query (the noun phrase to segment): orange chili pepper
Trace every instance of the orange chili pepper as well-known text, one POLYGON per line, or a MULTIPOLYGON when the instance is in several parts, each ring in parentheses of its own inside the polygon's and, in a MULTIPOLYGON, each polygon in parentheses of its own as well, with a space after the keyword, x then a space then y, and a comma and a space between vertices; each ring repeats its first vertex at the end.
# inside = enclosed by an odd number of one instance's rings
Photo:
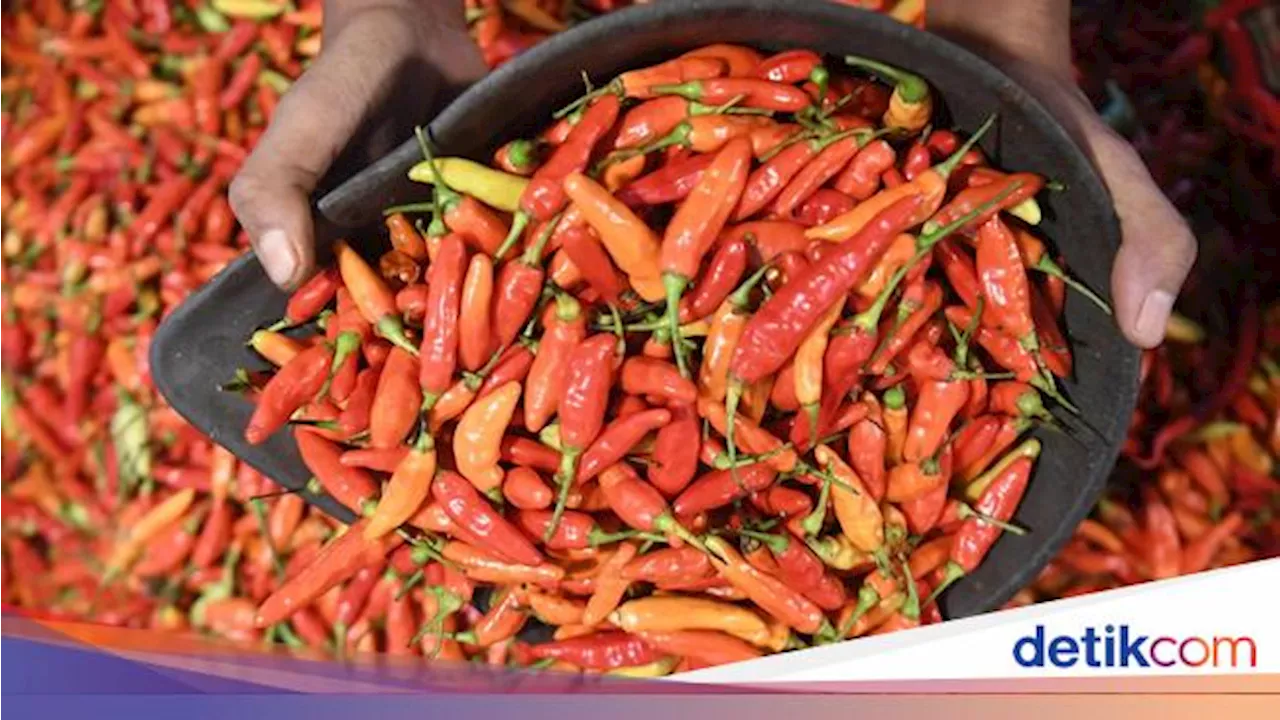
POLYGON ((395 303, 394 295, 381 278, 345 241, 339 240, 334 243, 334 252, 343 281, 364 318, 374 327, 379 335, 412 355, 417 356, 418 350, 407 337, 395 303))
POLYGON ((631 582, 623 576, 623 569, 636 555, 638 548, 634 543, 625 540, 619 544, 617 549, 600 567, 595 580, 595 588, 584 609, 582 623, 587 626, 594 626, 604 621, 617 608, 631 582))
POLYGON ((500 442, 513 415, 521 393, 521 385, 517 382, 509 382, 473 403, 462 416, 455 430, 453 444, 454 458, 458 471, 481 492, 492 493, 502 484, 503 472, 498 465, 500 457, 500 442))

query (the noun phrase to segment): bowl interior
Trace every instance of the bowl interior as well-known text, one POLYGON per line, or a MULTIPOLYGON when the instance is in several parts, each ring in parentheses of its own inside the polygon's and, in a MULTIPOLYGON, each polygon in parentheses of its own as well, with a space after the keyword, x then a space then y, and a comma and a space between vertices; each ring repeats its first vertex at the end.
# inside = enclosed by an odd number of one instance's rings
MULTIPOLYGON (((1064 191, 1044 194, 1042 232, 1066 256, 1075 275, 1104 294, 1120 236, 1108 194, 1089 163, 1060 126, 1037 102, 990 64, 945 41, 878 15, 831 3, 778 3, 771 0, 693 0, 639 7, 603 17, 549 39, 469 89, 430 123, 430 135, 443 154, 485 158, 504 141, 530 134, 548 120, 551 111, 582 93, 581 71, 598 81, 710 42, 738 42, 769 50, 804 47, 837 57, 847 53, 866 55, 923 74, 935 88, 944 124, 970 132, 994 111, 1000 119, 981 145, 998 166, 1041 173, 1065 184, 1064 191)), ((1111 319, 1077 296, 1067 302, 1066 325, 1074 344, 1076 376, 1065 388, 1092 429, 1073 433, 1039 432, 1045 448, 1015 521, 1031 531, 1023 538, 1005 534, 976 572, 955 585, 942 600, 948 617, 971 615, 998 607, 1032 579, 1064 543, 1099 495, 1116 457, 1135 399, 1138 352, 1123 340, 1111 319)), ((245 444, 241 434, 252 409, 241 398, 217 390, 239 367, 263 365, 243 344, 252 332, 281 316, 286 297, 271 285, 252 255, 238 260, 174 312, 157 333, 152 350, 153 373, 158 388, 187 419, 250 464, 290 488, 302 487, 309 477, 287 432, 280 432, 259 448, 245 444)), ((421 157, 412 139, 320 199, 318 209, 329 225, 321 233, 358 235, 381 221, 381 207, 424 198, 428 190, 407 180, 406 171, 421 157)), ((329 498, 307 498, 346 520, 352 515, 329 498)))

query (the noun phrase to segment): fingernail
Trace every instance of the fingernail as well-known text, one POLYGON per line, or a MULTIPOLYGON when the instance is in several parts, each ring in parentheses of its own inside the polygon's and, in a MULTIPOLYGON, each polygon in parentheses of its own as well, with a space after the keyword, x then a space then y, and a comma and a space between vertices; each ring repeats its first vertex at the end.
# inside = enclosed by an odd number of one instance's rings
POLYGON ((1140 307, 1135 327, 1138 336, 1154 344, 1160 342, 1164 335, 1168 319, 1174 303, 1174 295, 1162 290, 1153 290, 1146 297, 1140 307))
POLYGON ((258 257, 271 280, 278 285, 286 285, 291 281, 297 271, 298 260, 293 247, 284 231, 277 229, 271 229, 261 235, 257 244, 257 251, 258 257))

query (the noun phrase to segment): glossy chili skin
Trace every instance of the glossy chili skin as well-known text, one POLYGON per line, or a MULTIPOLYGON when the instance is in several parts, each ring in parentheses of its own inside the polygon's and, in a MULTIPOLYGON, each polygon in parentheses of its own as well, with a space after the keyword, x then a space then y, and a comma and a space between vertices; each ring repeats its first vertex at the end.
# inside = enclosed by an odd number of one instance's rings
POLYGON ((778 473, 766 463, 755 463, 733 470, 727 469, 710 471, 696 478, 672 503, 673 512, 682 517, 725 506, 737 499, 766 489, 774 483, 778 473))
POLYGON ((703 173, 714 159, 714 155, 705 153, 691 156, 682 160, 669 162, 658 169, 633 181, 619 190, 615 197, 630 207, 652 206, 678 202, 685 199, 701 179, 703 173))
POLYGON ((620 110, 620 103, 616 95, 605 95, 598 98, 588 106, 582 118, 573 128, 563 143, 559 145, 533 175, 520 200, 521 210, 537 221, 548 220, 565 206, 567 197, 562 186, 563 179, 571 173, 583 171, 586 167, 594 147, 614 123, 620 110))
POLYGON ((530 648, 531 656, 541 659, 546 658, 563 661, 580 667, 601 670, 606 670, 650 664, 661 659, 661 654, 641 638, 621 631, 603 631, 594 634, 536 645, 530 648))
MULTIPOLYGON (((1008 466, 987 488, 973 508, 983 515, 1007 522, 1012 516, 1025 492, 1032 468, 1032 459, 1020 458, 1008 466)), ((966 520, 957 532, 952 546, 951 557, 966 573, 976 569, 1002 531, 998 526, 989 524, 975 517, 966 520)))
POLYGON ((633 395, 657 398, 673 407, 693 405, 697 398, 697 388, 691 380, 680 375, 678 369, 670 363, 662 360, 640 356, 626 359, 622 364, 619 376, 619 385, 624 392, 633 395))
POLYGON ((660 585, 667 585, 692 582, 710 576, 714 571, 705 553, 689 545, 678 548, 670 547, 653 550, 631 560, 623 569, 623 577, 633 580, 650 582, 660 585))
POLYGON ((532 439, 509 434, 504 437, 500 446, 500 450, 503 461, 537 470, 553 472, 559 468, 560 462, 560 453, 554 449, 532 439))
POLYGON ((846 293, 867 273, 897 235, 909 226, 922 201, 918 196, 910 196, 899 201, 881 213, 859 233, 781 288, 758 310, 748 323, 734 353, 731 371, 734 376, 749 383, 776 372, 794 352, 808 330, 835 299, 846 293))
POLYGON ((665 409, 648 409, 616 419, 605 427, 589 448, 583 453, 578 466, 576 481, 582 483, 592 478, 605 468, 621 460, 642 440, 651 432, 668 424, 671 420, 671 412, 665 409))
POLYGON ((630 527, 643 531, 665 530, 664 521, 670 521, 670 514, 665 500, 657 490, 641 479, 628 464, 616 464, 604 470, 599 482, 610 507, 619 518, 630 527))
POLYGON ((552 304, 544 311, 543 320, 544 332, 529 371, 524 398, 524 419, 526 428, 532 432, 540 431, 556 411, 567 375, 569 359, 573 351, 586 335, 585 319, 576 300, 552 304))
POLYGON ((439 251, 428 272, 428 300, 423 322, 423 335, 419 353, 420 364, 419 383, 424 395, 437 397, 448 388, 457 364, 458 336, 457 331, 462 289, 467 267, 467 251, 461 238, 454 233, 442 238, 439 251))
POLYGON ((1030 286, 1013 234, 997 215, 979 227, 976 263, 978 277, 986 303, 991 309, 990 317, 994 320, 996 328, 1021 341, 1025 338, 1035 340, 1035 325, 1031 311, 1030 286))
POLYGON ((301 352, 270 379, 259 396, 257 405, 245 431, 245 439, 252 444, 259 444, 285 425, 294 412, 315 397, 325 382, 332 359, 332 351, 321 343, 301 352))
POLYGON ((689 280, 697 275, 701 261, 726 224, 744 190, 751 161, 750 143, 743 139, 729 141, 719 152, 687 199, 678 209, 665 231, 662 243, 662 271, 689 280))
POLYGON ((605 334, 597 334, 581 342, 571 355, 566 382, 558 407, 561 440, 565 447, 583 450, 598 436, 602 428, 610 390, 613 383, 616 349, 616 337, 605 334))
POLYGON ((932 455, 937 451, 948 434, 952 423, 968 400, 970 391, 967 382, 962 380, 930 380, 923 383, 912 411, 904 451, 904 459, 909 462, 919 460, 932 455))
POLYGON ((732 238, 720 242, 707 266, 691 290, 682 298, 680 308, 680 322, 688 322, 709 316, 733 291, 746 273, 748 261, 748 245, 742 238, 732 238))
POLYGON ((452 520, 467 530, 472 537, 484 543, 485 548, 517 563, 534 566, 543 563, 543 557, 526 537, 491 506, 488 500, 479 494, 469 482, 459 475, 450 471, 442 471, 436 475, 431 487, 432 496, 440 503, 452 520))
POLYGON ((345 506, 359 512, 364 504, 378 494, 379 487, 370 474, 362 469, 343 465, 341 461, 341 451, 336 444, 305 430, 299 430, 295 435, 303 461, 326 491, 345 506))
POLYGON ((675 496, 687 486, 696 474, 701 443, 699 421, 693 407, 674 407, 671 412, 671 421, 659 429, 651 456, 651 463, 647 469, 647 479, 667 497, 675 496))

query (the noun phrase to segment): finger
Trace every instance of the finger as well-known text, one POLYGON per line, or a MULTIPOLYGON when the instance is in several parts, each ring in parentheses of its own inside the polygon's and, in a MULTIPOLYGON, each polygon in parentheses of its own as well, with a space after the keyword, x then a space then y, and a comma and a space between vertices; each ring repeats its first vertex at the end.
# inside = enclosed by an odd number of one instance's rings
POLYGON ((366 117, 367 108, 376 107, 390 91, 398 60, 414 42, 414 33, 392 19, 373 14, 347 25, 310 69, 281 100, 274 119, 228 190, 232 207, 249 236, 258 257, 271 280, 282 288, 296 285, 309 275, 314 265, 313 225, 309 197, 320 179, 366 117))
POLYGON ((1196 242, 1184 219, 1158 188, 1137 152, 1099 118, 1086 97, 1065 75, 1018 67, 1018 78, 1055 114, 1068 130, 1084 147, 1109 189, 1121 228, 1121 246, 1112 270, 1111 284, 1117 322, 1127 340, 1140 347, 1154 347, 1163 340, 1166 324, 1178 293, 1196 257, 1196 242))
POLYGON ((1122 243, 1112 271, 1112 289, 1117 320, 1122 331, 1133 344, 1146 348, 1154 347, 1163 340, 1168 319, 1177 295, 1196 258, 1196 241, 1185 220, 1159 189, 1136 152, 1130 145, 1098 120, 1088 132, 1099 168, 1111 192, 1122 232, 1122 243))

